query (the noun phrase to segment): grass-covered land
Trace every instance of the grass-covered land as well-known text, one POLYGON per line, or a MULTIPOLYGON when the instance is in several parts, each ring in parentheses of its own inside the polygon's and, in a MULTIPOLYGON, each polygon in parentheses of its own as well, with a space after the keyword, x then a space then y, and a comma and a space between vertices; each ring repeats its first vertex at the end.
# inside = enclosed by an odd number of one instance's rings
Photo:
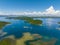
POLYGON ((12 39, 7 38, 5 39, 1 41, 0 40, 0 45, 16 45, 16 41, 12 39))
POLYGON ((24 20, 31 24, 38 25, 42 24, 42 20, 35 20, 31 17, 9 17, 6 19, 15 19, 16 21, 16 19, 20 20, 24 20))
POLYGON ((57 40, 56 38, 49 38, 51 37, 45 38, 44 36, 37 34, 30 34, 28 31, 27 33, 23 33, 24 36, 23 37, 19 39, 7 38, 6 38, 1 41, 0 40, 0 45, 55 45, 55 44, 57 40))
POLYGON ((28 22, 31 24, 38 25, 42 24, 42 20, 29 20, 28 22))
POLYGON ((18 19, 23 20, 32 19, 34 18, 28 17, 7 17, 7 19, 18 19))
POLYGON ((48 40, 40 39, 36 39, 34 40, 29 40, 24 43, 27 45, 55 45, 56 41, 56 39, 52 39, 47 41, 48 40))
POLYGON ((7 22, 0 21, 0 29, 4 27, 6 24, 10 24, 11 23, 7 22))

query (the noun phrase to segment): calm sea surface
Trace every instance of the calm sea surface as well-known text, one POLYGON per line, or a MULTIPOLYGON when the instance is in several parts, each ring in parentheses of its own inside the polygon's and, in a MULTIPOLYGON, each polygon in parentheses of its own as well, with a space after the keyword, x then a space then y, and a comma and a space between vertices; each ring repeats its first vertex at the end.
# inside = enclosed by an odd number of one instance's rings
POLYGON ((4 28, 3 26, 3 30, 2 28, 3 32, 7 32, 7 34, 3 36, 2 37, 2 38, 6 36, 13 35, 16 37, 14 38, 18 38, 22 37, 24 32, 30 32, 32 34, 39 34, 45 36, 53 37, 59 40, 56 45, 60 45, 59 42, 60 44, 60 24, 57 23, 60 22, 60 18, 34 18, 34 20, 38 19, 36 20, 42 20, 43 22, 44 23, 40 26, 41 25, 33 25, 24 21, 25 20, 18 20, 10 19, 6 19, 6 17, 0 17, 0 21, 11 22, 11 24, 7 24, 4 28))

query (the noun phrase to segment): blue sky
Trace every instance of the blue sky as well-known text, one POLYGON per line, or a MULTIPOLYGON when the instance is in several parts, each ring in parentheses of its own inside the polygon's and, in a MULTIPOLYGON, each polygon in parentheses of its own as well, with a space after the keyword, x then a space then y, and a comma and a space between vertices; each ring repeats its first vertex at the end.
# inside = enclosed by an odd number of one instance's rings
POLYGON ((30 11, 28 12, 37 11, 43 11, 50 7, 51 6, 53 6, 56 10, 60 10, 60 0, 0 0, 0 12, 15 12, 13 11, 17 12, 21 12, 30 11))
POLYGON ((27 10, 38 11, 42 10, 42 11, 52 5, 53 6, 57 9, 60 9, 60 0, 0 0, 0 9, 7 10, 17 10, 21 11, 19 10, 23 11, 27 10))

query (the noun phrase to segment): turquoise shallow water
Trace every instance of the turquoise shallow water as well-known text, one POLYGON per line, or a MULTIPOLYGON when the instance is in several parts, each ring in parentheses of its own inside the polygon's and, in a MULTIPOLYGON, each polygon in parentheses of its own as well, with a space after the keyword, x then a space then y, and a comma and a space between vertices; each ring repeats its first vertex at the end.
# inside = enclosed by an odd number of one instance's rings
POLYGON ((8 33, 0 38, 1 39, 3 39, 3 37, 6 37, 10 35, 14 35, 16 37, 14 38, 18 38, 17 39, 22 37, 24 32, 30 32, 32 34, 39 34, 44 36, 53 37, 59 40, 57 41, 56 45, 60 45, 59 41, 60 43, 60 30, 57 28, 60 28, 60 25, 57 23, 60 22, 60 18, 33 18, 35 19, 42 20, 43 21, 43 25, 42 26, 34 25, 31 24, 26 22, 23 20, 16 20, 10 19, 12 20, 8 19, 2 18, 4 20, 0 20, 0 21, 4 21, 11 22, 11 24, 9 24, 4 27, 3 26, 3 30, 2 28, 3 32, 7 32, 8 33), (23 28, 26 27, 28 28, 23 28), (19 34, 20 34, 20 35, 19 36, 19 34))

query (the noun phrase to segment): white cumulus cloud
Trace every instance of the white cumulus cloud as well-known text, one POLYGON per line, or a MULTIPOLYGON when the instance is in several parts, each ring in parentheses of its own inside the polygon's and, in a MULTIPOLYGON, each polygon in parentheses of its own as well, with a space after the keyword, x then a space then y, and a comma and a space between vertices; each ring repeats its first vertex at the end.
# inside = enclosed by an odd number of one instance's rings
POLYGON ((60 16, 60 10, 55 10, 53 6, 50 6, 49 8, 42 12, 40 11, 35 11, 29 12, 31 11, 19 12, 14 11, 16 12, 6 12, 0 11, 0 15, 20 15, 33 16, 60 16))
POLYGON ((60 14, 60 10, 55 10, 53 6, 50 6, 47 10, 46 8, 45 14, 49 14, 54 15, 60 14))

